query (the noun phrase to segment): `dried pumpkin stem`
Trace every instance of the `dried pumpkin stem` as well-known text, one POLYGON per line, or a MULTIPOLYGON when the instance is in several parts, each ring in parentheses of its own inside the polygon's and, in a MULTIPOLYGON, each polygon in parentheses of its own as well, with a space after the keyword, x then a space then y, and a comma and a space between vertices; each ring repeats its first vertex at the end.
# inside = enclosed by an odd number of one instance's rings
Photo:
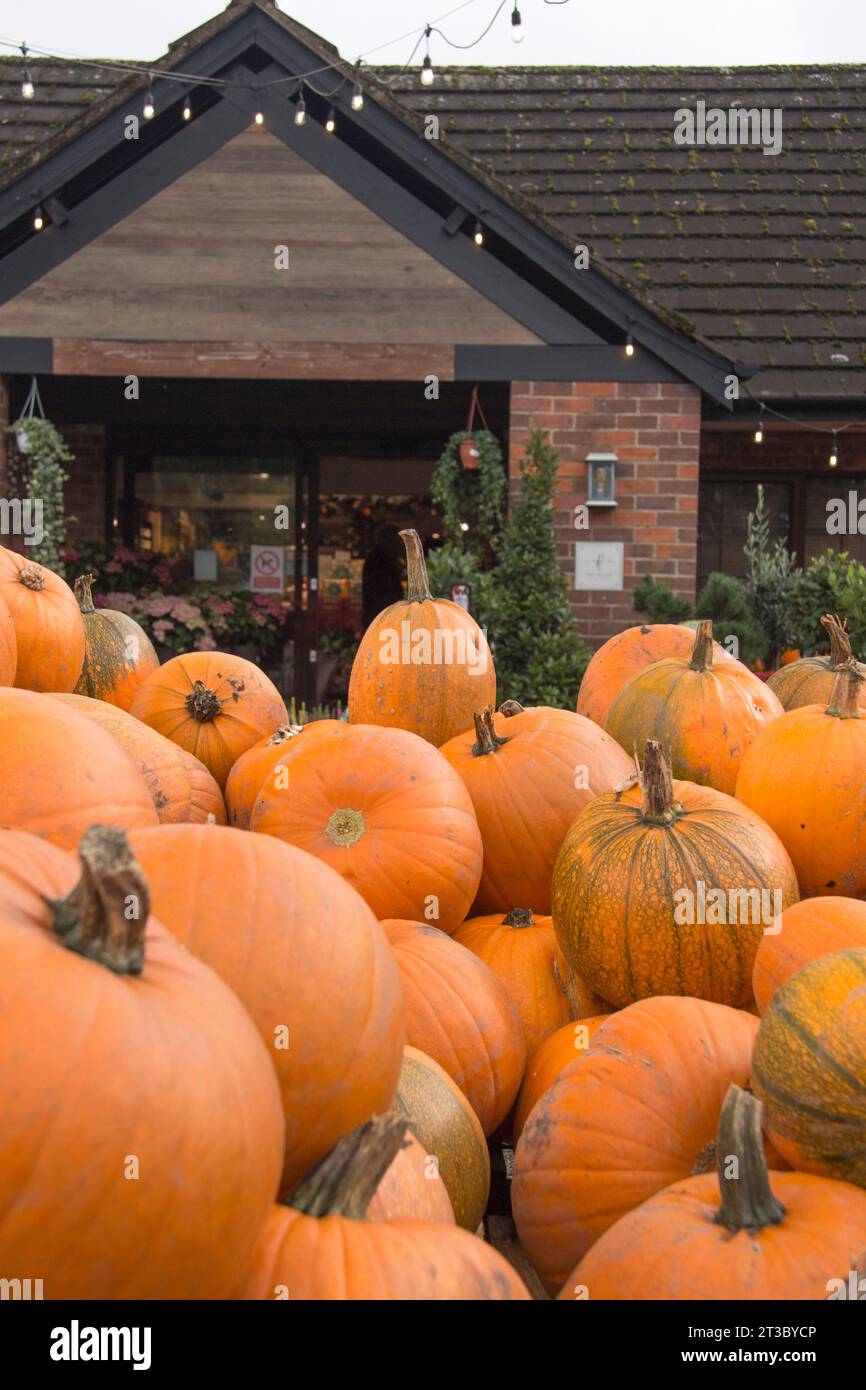
POLYGON ((199 723, 211 722, 217 718, 221 711, 221 703, 215 692, 209 688, 200 680, 195 680, 192 690, 186 698, 185 704, 188 711, 199 723))
POLYGON ((716 1164, 722 1203, 715 1217, 717 1222, 733 1232, 744 1230, 753 1231, 781 1222, 787 1209, 772 1193, 764 1150, 761 1123, 762 1105, 756 1098, 733 1083, 729 1087, 720 1115, 716 1144, 716 1164))
POLYGON ((476 757, 494 753, 497 749, 505 744, 508 740, 496 733, 493 722, 493 706, 488 706, 481 711, 474 712, 473 717, 476 739, 472 747, 472 755, 476 757))
POLYGON ((77 886, 63 899, 48 901, 54 912, 54 931, 66 948, 98 962, 118 974, 141 974, 144 960, 144 934, 150 910, 150 890, 143 870, 134 858, 125 833, 120 827, 97 825, 90 828, 81 839, 78 850, 82 874, 77 886))
POLYGON ((92 595, 92 585, 96 579, 94 574, 90 573, 76 577, 74 584, 74 594, 82 613, 87 614, 95 612, 92 595))
POLYGON ((658 741, 650 738, 646 744, 640 781, 642 790, 641 812, 644 820, 668 826, 682 814, 682 808, 674 794, 670 762, 664 755, 658 741))
POLYGON ((524 712, 524 707, 516 700, 510 699, 500 703, 499 712, 503 717, 508 718, 514 717, 524 712))
POLYGON ((516 908, 510 910, 503 918, 501 924, 517 929, 524 929, 534 925, 534 918, 531 909, 521 908, 516 908))
POLYGON ((422 541, 416 530, 408 529, 399 532, 405 548, 407 567, 407 602, 422 602, 431 598, 422 541))
POLYGON ((338 1215, 359 1221, 365 1218, 368 1206, 396 1155, 406 1144, 406 1118, 390 1112, 372 1118, 343 1137, 325 1158, 320 1161, 295 1188, 286 1200, 286 1205, 308 1216, 319 1217, 338 1215))
POLYGON ((713 624, 711 620, 707 619, 700 622, 697 629, 690 664, 691 669, 702 671, 712 670, 713 652, 713 624))
POLYGON ((26 564, 20 570, 18 576, 18 582, 33 591, 42 591, 45 587, 45 578, 40 568, 33 564, 26 564))
POLYGON ((267 746, 272 746, 279 745, 295 737, 302 732, 304 725, 280 725, 267 741, 267 746))
POLYGON ((854 661, 850 659, 837 670, 826 712, 830 717, 845 718, 860 718, 859 693, 864 678, 854 661))
POLYGON ((830 664, 834 667, 841 666, 852 659, 852 650, 848 634, 837 616, 832 614, 826 614, 819 620, 830 638, 830 664))

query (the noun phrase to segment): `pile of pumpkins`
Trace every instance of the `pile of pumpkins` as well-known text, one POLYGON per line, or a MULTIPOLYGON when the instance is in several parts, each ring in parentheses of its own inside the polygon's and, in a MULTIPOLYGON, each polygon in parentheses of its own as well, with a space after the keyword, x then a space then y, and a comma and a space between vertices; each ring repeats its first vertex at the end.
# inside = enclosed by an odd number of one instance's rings
POLYGON ((195 651, 160 664, 145 634, 129 617, 92 603, 89 575, 74 584, 14 552, 0 549, 0 1220, 0 1264, 8 1279, 40 1272, 46 1298, 420 1299, 824 1299, 866 1266, 866 686, 840 623, 828 616, 829 656, 794 661, 765 684, 714 642, 710 624, 629 628, 592 657, 573 710, 500 704, 486 638, 462 607, 430 596, 419 537, 408 532, 408 594, 370 624, 352 670, 348 720, 289 726, 281 694, 255 665, 231 654, 195 651), (484 1237, 492 1145, 514 1144, 511 1203, 520 1244, 509 1260, 484 1237))

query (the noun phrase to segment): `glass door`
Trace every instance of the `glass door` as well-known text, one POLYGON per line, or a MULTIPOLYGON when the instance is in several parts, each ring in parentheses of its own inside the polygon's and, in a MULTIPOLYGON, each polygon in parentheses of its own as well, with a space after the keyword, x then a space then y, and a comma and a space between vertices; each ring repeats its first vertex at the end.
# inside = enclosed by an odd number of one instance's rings
POLYGON ((309 712, 320 703, 319 609, 320 605, 318 570, 319 514, 318 460, 311 455, 299 459, 295 474, 294 631, 293 655, 294 659, 293 692, 299 708, 303 704, 309 712))

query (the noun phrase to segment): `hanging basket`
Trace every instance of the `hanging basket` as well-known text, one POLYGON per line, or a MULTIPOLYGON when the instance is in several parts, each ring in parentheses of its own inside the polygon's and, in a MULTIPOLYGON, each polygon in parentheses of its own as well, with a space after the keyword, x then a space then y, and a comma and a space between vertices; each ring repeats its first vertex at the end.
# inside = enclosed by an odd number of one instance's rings
POLYGON ((465 470, 476 470, 479 465, 480 453, 474 439, 467 439, 462 441, 459 447, 459 452, 461 464, 465 470))
MULTIPOLYGON (((462 441, 459 446, 459 454, 462 467, 468 471, 478 470, 479 465, 480 453, 474 438, 470 437, 462 441)), ((485 430, 489 432, 489 428, 478 395, 478 389, 477 385, 473 387, 466 429, 467 435, 472 435, 476 409, 485 430)))

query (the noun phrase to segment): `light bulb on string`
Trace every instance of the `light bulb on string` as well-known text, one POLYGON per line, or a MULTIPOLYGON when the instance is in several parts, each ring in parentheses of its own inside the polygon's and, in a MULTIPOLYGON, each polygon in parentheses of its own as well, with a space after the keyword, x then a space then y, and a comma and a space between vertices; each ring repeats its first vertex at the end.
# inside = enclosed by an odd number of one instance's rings
POLYGON ((425 37, 427 48, 422 64, 420 78, 422 85, 427 86, 432 86, 435 79, 435 73, 433 68, 429 50, 429 41, 432 30, 429 24, 425 31, 425 37))
POLYGON ((836 431, 833 431, 831 450, 829 457, 829 467, 833 468, 837 467, 838 461, 837 436, 836 431))
POLYGON ((306 121, 306 106, 303 95, 303 91, 301 90, 296 106, 294 117, 294 123, 298 126, 303 126, 306 121))
POLYGON ((143 107, 143 118, 150 121, 155 115, 155 106, 152 91, 152 87, 149 87, 145 99, 143 107))
POLYGON ((364 104, 364 97, 360 85, 356 83, 354 87, 351 102, 352 109, 356 111, 362 111, 364 104))
POLYGON ((511 23, 512 27, 511 34, 512 41, 517 44, 522 43, 524 39, 524 34, 520 12, 515 3, 511 18, 511 23))
POLYGON ((325 121, 325 129, 328 134, 333 134, 336 129, 336 116, 333 108, 329 110, 329 111, 325 121))
POLYGON ((635 345, 631 334, 628 334, 625 343, 625 355, 630 358, 634 356, 635 352, 635 345))
POLYGON ((264 121, 264 117, 262 111, 256 111, 254 118, 255 124, 259 126, 263 125, 264 121))
POLYGON ((754 442, 758 444, 763 443, 763 419, 764 407, 763 403, 760 403, 760 413, 759 420, 756 427, 754 435, 754 442))
POLYGON ((190 121, 192 114, 191 103, 186 99, 182 111, 182 116, 184 121, 190 121))
POLYGON ((21 50, 24 63, 21 86, 21 92, 22 96, 25 100, 29 100, 33 99, 35 92, 34 86, 29 68, 26 62, 27 52, 27 48, 26 44, 21 44, 21 50))
POLYGON ((33 222, 34 231, 41 231, 44 226, 44 216, 41 207, 37 206, 34 213, 33 222))

